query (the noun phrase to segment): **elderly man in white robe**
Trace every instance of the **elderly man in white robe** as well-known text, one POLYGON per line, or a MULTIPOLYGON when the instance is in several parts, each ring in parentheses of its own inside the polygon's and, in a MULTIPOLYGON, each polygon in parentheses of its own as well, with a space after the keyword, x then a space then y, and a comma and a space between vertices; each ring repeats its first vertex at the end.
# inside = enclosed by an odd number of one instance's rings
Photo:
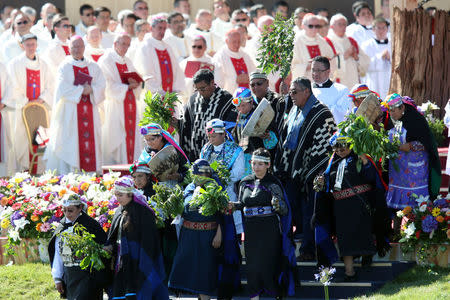
POLYGON ((126 54, 126 56, 132 60, 134 64, 135 62, 135 56, 137 48, 141 45, 144 40, 145 35, 150 32, 151 32, 151 27, 149 23, 145 20, 137 20, 134 25, 135 29, 135 37, 133 37, 129 48, 126 54))
POLYGON ((83 170, 87 172, 100 172, 102 164, 101 141, 101 127, 98 106, 104 99, 105 80, 100 68, 96 63, 84 58, 85 45, 83 39, 79 36, 73 36, 70 41, 70 48, 71 56, 66 58, 61 64, 58 70, 52 117, 49 136, 50 140, 43 158, 47 161, 47 169, 56 170, 58 174, 66 174, 70 172, 83 170))
POLYGON ((13 88, 10 83, 10 79, 5 66, 1 62, 0 64, 0 135, 0 177, 4 177, 9 176, 14 173, 15 164, 12 144, 12 140, 13 130, 10 126, 11 122, 10 120, 13 116, 14 110, 6 106, 5 101, 7 104, 12 95, 13 88))
POLYGON ((90 26, 87 30, 85 39, 86 43, 85 51, 84 56, 89 59, 93 60, 94 62, 98 62, 101 56, 105 53, 105 49, 103 48, 101 44, 102 38, 102 33, 100 29, 96 26, 90 26))
POLYGON ((328 33, 328 37, 332 42, 335 48, 339 58, 335 75, 335 80, 349 88, 353 87, 356 84, 361 83, 360 78, 365 76, 370 63, 370 59, 359 46, 356 40, 346 35, 347 19, 343 14, 335 14, 330 21, 330 29, 328 33))
POLYGON ((319 35, 319 30, 322 26, 320 20, 314 15, 309 13, 304 16, 302 22, 303 26, 303 30, 297 33, 294 44, 293 57, 291 65, 292 76, 293 78, 302 77, 306 77, 311 80, 311 69, 312 59, 317 56, 326 56, 331 62, 331 70, 333 75, 336 64, 333 51, 330 45, 319 35))
POLYGON ((256 67, 253 61, 247 53, 240 48, 241 42, 240 32, 236 29, 232 29, 226 33, 226 45, 220 49, 218 53, 214 56, 213 61, 216 67, 215 76, 217 84, 224 89, 233 94, 238 87, 244 87, 249 88, 249 74, 254 71, 255 71, 256 67))
POLYGON ((140 107, 138 100, 141 88, 139 82, 132 78, 121 80, 129 72, 136 72, 131 60, 125 56, 131 42, 131 37, 127 34, 123 34, 116 36, 112 49, 108 49, 99 61, 99 65, 102 70, 106 80, 105 99, 104 104, 105 118, 102 127, 102 151, 104 164, 121 164, 126 163, 131 164, 138 158, 142 150, 142 140, 138 130, 138 124, 140 116, 140 107))
POLYGON ((30 33, 30 29, 32 24, 29 18, 25 13, 19 12, 14 19, 12 25, 14 32, 11 38, 5 43, 4 43, 0 49, 1 53, 0 57, 1 57, 3 63, 5 64, 9 63, 12 59, 21 54, 24 50, 20 45, 22 37, 23 36, 30 33))
MULTIPOLYGON (((10 124, 14 131, 13 144, 17 170, 21 171, 29 169, 30 161, 28 142, 28 137, 23 119, 22 112, 23 107, 30 101, 45 104, 47 108, 51 108, 53 100, 52 89, 52 76, 49 68, 45 61, 36 53, 38 45, 37 38, 33 33, 22 36, 21 44, 24 49, 24 52, 12 60, 7 66, 13 90, 11 98, 4 102, 7 106, 15 109, 14 123, 10 124)), ((40 163, 39 169, 29 170, 30 172, 35 173, 43 169, 40 163)))
POLYGON ((164 94, 166 92, 183 91, 185 87, 184 80, 184 76, 179 66, 176 58, 170 46, 163 41, 167 25, 167 21, 162 15, 154 16, 151 22, 151 35, 145 37, 144 41, 137 50, 134 63, 138 71, 143 77, 145 81, 145 89, 149 90, 153 93, 160 93, 164 94))
POLYGON ((202 36, 197 36, 192 42, 192 54, 187 58, 180 62, 180 69, 184 72, 185 78, 185 87, 184 95, 187 102, 190 96, 194 93, 193 77, 198 70, 207 68, 214 72, 215 67, 214 66, 212 58, 206 54, 206 39, 202 36))
POLYGON ((168 21, 168 26, 169 30, 166 30, 165 35, 163 41, 167 43, 172 49, 179 62, 186 58, 190 55, 189 42, 187 37, 183 33, 186 27, 185 20, 182 14, 177 12, 169 14, 167 21, 168 21))
POLYGON ((46 50, 43 55, 44 58, 47 62, 52 71, 52 74, 56 75, 59 65, 66 57, 70 55, 68 40, 71 34, 71 26, 68 17, 58 14, 53 17, 53 30, 55 33, 55 37, 49 44, 46 50))
POLYGON ((330 63, 327 57, 317 56, 312 61, 312 76, 313 80, 312 91, 315 97, 329 108, 333 115, 336 124, 344 120, 345 116, 352 106, 350 98, 348 97, 349 89, 343 85, 330 80, 330 63))

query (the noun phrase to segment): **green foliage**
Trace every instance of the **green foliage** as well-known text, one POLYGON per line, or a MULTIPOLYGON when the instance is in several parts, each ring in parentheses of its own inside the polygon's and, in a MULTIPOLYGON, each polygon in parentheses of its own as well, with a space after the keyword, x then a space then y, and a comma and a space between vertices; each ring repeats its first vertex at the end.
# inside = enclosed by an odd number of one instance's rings
POLYGON ((178 215, 181 215, 184 209, 183 189, 178 185, 173 188, 169 187, 164 184, 154 184, 153 187, 155 194, 151 197, 152 205, 155 210, 157 226, 161 228, 164 227, 164 222, 168 217, 174 218, 178 215))
POLYGON ((211 163, 210 166, 213 170, 218 176, 223 186, 227 186, 230 182, 230 178, 231 174, 230 170, 228 169, 226 165, 221 162, 216 160, 211 163))
POLYGON ((425 112, 424 115, 427 121, 431 131, 438 146, 442 145, 443 141, 444 141, 445 137, 443 134, 445 127, 443 120, 438 119, 433 116, 431 106, 429 106, 425 112))
POLYGON ((274 72, 280 71, 282 78, 286 78, 290 71, 293 54, 295 33, 294 30, 294 16, 288 19, 283 18, 281 15, 277 14, 273 24, 270 28, 266 28, 261 38, 261 46, 258 52, 257 60, 259 64, 258 67, 262 69, 267 74, 274 72))
POLYGON ((71 249, 74 255, 79 258, 83 258, 80 263, 80 268, 84 270, 88 268, 91 273, 93 268, 97 270, 101 270, 105 268, 105 266, 102 261, 103 258, 110 258, 110 253, 103 249, 103 245, 98 244, 95 240, 95 235, 88 232, 86 228, 82 225, 77 223, 73 227, 73 232, 64 231, 58 235, 64 240, 71 249))
POLYGON ((376 162, 382 159, 382 165, 384 166, 385 159, 393 159, 397 158, 400 144, 399 140, 397 139, 393 142, 390 141, 386 131, 382 126, 379 131, 375 130, 371 124, 362 116, 357 116, 354 114, 349 114, 347 119, 338 124, 339 128, 347 138, 347 142, 350 144, 350 148, 358 155, 366 154, 371 156, 372 159, 376 162))
POLYGON ((194 197, 190 200, 189 204, 193 207, 198 208, 200 213, 205 216, 210 216, 225 209, 226 209, 229 199, 228 194, 223 190, 221 186, 217 184, 214 180, 210 180, 203 185, 200 189, 198 194, 194 194, 194 197))
MULTIPOLYGON (((171 125, 173 113, 174 113, 176 104, 181 101, 178 98, 176 93, 167 93, 163 96, 157 93, 153 95, 149 90, 145 96, 144 101, 146 105, 144 113, 143 118, 139 123, 139 127, 151 123, 156 123, 160 125, 164 130, 168 130, 171 125)), ((171 133, 175 135, 175 132, 171 133)))

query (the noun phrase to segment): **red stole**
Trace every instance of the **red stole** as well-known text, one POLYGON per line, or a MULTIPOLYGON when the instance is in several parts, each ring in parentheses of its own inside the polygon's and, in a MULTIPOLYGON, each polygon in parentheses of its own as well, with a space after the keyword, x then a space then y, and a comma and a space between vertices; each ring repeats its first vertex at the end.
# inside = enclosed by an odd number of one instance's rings
MULTIPOLYGON (((233 65, 237 75, 244 74, 248 74, 248 70, 245 62, 243 57, 239 59, 234 58, 230 57, 231 61, 233 65)), ((249 88, 249 84, 240 84, 240 86, 244 87, 249 88)))
POLYGON ((320 50, 319 45, 306 45, 308 51, 311 59, 315 58, 316 56, 320 56, 321 54, 320 50))
POLYGON ((357 41, 351 37, 348 37, 349 40, 352 46, 356 49, 356 53, 359 54, 359 49, 357 41))
MULTIPOLYGON (((77 120, 78 126, 79 156, 80 170, 83 170, 87 172, 91 172, 96 171, 96 164, 95 133, 94 129, 93 106, 90 100, 90 95, 82 95, 80 101, 77 105, 77 120)), ((90 74, 87 66, 82 68, 75 66, 73 66, 75 76, 80 71, 86 74, 90 74)))
POLYGON ((172 69, 171 60, 168 52, 167 49, 163 50, 159 50, 155 48, 155 49, 158 59, 160 67, 161 76, 162 84, 162 89, 167 92, 172 92, 173 86, 173 73, 172 69))
POLYGON ((92 59, 96 62, 98 62, 99 59, 103 54, 98 55, 92 54, 91 55, 92 59))
POLYGON ((40 70, 32 70, 27 68, 26 71, 26 77, 27 75, 26 82, 27 87, 26 91, 26 95, 29 100, 35 100, 39 98, 40 94, 40 70))
POLYGON ((66 56, 70 55, 69 47, 66 45, 62 45, 62 47, 64 51, 66 56))
POLYGON ((328 37, 324 37, 324 38, 328 44, 329 44, 332 49, 334 55, 336 56, 337 54, 336 50, 333 43, 328 37))
MULTIPOLYGON (((131 164, 134 160, 135 139, 136 125, 136 103, 135 96, 132 90, 128 89, 123 103, 124 109, 124 122, 126 135, 125 142, 126 140, 127 163, 131 164)), ((122 64, 116 63, 119 74, 123 74, 123 73, 128 71, 127 64, 122 64)))

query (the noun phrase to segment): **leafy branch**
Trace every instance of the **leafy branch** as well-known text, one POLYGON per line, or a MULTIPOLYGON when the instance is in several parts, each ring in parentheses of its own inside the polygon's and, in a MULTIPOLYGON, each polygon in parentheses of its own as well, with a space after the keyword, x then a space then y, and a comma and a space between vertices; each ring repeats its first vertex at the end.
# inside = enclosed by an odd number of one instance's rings
MULTIPOLYGON (((167 93, 163 96, 157 93, 153 94, 149 91, 145 95, 144 101, 146 105, 142 120, 139 122, 139 126, 146 125, 150 123, 156 123, 160 125, 164 130, 168 130, 171 126, 173 114, 176 106, 180 101, 178 98, 176 93, 167 93)), ((174 132, 171 134, 175 134, 175 130, 174 132)))
POLYGON ((207 216, 211 216, 218 212, 223 211, 227 206, 229 199, 228 194, 224 191, 222 187, 212 180, 207 182, 204 186, 200 188, 199 193, 193 196, 189 203, 193 207, 197 207, 201 215, 207 216))

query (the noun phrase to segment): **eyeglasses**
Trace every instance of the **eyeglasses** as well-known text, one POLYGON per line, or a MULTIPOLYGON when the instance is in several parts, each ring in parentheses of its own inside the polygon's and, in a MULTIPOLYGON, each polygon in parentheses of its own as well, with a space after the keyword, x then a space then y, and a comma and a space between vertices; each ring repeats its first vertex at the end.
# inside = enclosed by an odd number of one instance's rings
POLYGON ((65 29, 70 28, 71 28, 71 25, 69 24, 64 24, 59 27, 67 28, 65 29))
POLYGON ((312 73, 318 73, 327 71, 328 69, 321 70, 319 69, 312 69, 312 71, 311 69, 312 73))
POLYGON ((28 24, 28 21, 26 20, 23 21, 19 22, 18 21, 17 25, 23 25, 21 24, 25 25, 28 24))
POLYGON ((252 87, 259 86, 261 86, 266 82, 262 81, 258 81, 260 82, 256 82, 250 83, 251 88, 252 87))
POLYGON ((195 49, 200 49, 198 50, 203 49, 203 46, 201 45, 192 45, 192 48, 195 49))
POLYGON ((249 19, 246 18, 242 18, 244 19, 235 19, 235 22, 245 22, 249 19))
POLYGON ((316 28, 317 29, 321 29, 322 27, 322 25, 314 25, 310 24, 306 26, 310 29, 316 28))

